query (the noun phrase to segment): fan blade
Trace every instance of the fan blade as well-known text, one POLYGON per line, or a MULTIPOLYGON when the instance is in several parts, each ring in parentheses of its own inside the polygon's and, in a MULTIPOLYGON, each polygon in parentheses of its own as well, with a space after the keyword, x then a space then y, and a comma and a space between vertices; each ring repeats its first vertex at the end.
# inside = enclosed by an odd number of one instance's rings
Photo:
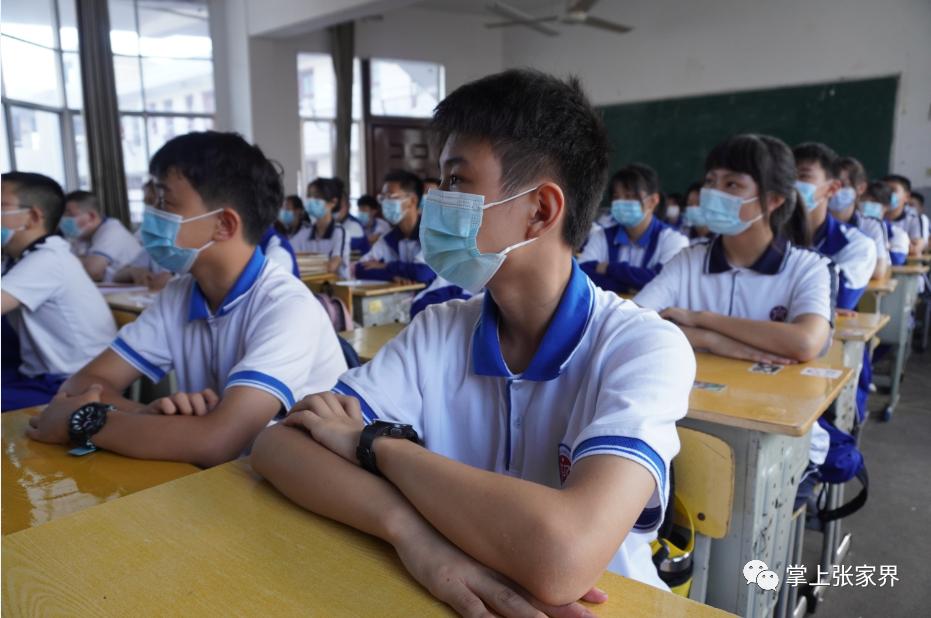
POLYGON ((549 16, 547 17, 537 18, 526 20, 512 20, 500 22, 486 23, 485 28, 498 28, 523 25, 528 26, 539 23, 557 21, 559 16, 549 16))
POLYGON ((511 20, 525 22, 524 24, 520 24, 539 32, 552 36, 558 35, 557 31, 551 28, 541 25, 532 22, 537 18, 502 2, 493 2, 486 5, 488 10, 511 20))
POLYGON ((599 0, 574 0, 576 1, 571 1, 567 9, 567 13, 573 13, 578 12, 585 13, 589 11, 592 7, 599 0))
POLYGON ((589 15, 586 19, 580 22, 582 25, 586 25, 622 34, 632 31, 633 27, 605 20, 589 15))

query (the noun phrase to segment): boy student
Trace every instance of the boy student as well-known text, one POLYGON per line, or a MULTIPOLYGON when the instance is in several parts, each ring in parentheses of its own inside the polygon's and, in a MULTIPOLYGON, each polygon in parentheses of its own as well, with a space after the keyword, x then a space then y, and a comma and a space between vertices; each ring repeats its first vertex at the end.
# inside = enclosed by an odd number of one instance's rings
POLYGON ((890 266, 889 239, 885 224, 879 219, 861 215, 857 206, 868 186, 868 179, 865 168, 857 159, 848 156, 836 159, 834 166, 834 176, 840 186, 828 202, 828 209, 832 217, 857 229, 873 241, 876 248, 877 258, 872 278, 878 279, 886 277, 890 266))
POLYGON ((330 387, 347 367, 336 337, 322 307, 293 274, 267 259, 255 245, 275 219, 283 196, 277 172, 260 150, 233 133, 205 132, 183 135, 170 140, 154 156, 149 166, 160 193, 157 207, 146 208, 141 230, 146 248, 159 265, 178 274, 136 321, 125 326, 110 346, 62 386, 61 396, 30 422, 29 437, 40 441, 102 448, 137 458, 183 461, 206 467, 237 457, 277 412, 291 407, 302 395, 330 387), (180 391, 146 406, 121 398, 121 393, 142 374, 157 382, 174 369, 180 391), (69 434, 69 425, 82 428, 69 434))
POLYGON ((299 505, 392 542, 405 566, 430 592, 464 615, 538 615, 528 603, 547 611, 579 599, 604 600, 592 586, 606 568, 662 588, 648 548, 668 498, 668 464, 679 449, 674 421, 684 416, 696 363, 681 332, 652 313, 595 287, 571 257, 590 227, 605 183, 608 146, 604 126, 574 79, 567 82, 531 70, 510 70, 462 86, 437 106, 432 124, 440 142, 443 186, 425 198, 421 236, 427 261, 443 277, 468 290, 486 289, 484 296, 429 307, 367 365, 344 374, 335 390, 305 398, 281 424, 262 432, 252 453, 252 466, 299 505))
POLYGON ((887 221, 905 231, 910 241, 909 256, 921 255, 927 244, 922 227, 922 220, 916 212, 908 207, 911 191, 911 181, 906 177, 894 174, 886 175, 882 180, 888 184, 893 191, 892 202, 892 207, 886 214, 887 221))
POLYGON ((6 411, 48 403, 65 380, 106 347, 116 334, 114 321, 105 301, 64 239, 53 234, 62 215, 64 195, 60 187, 54 180, 39 174, 20 172, 2 174, 2 252, 6 262, 1 284, 2 314, 10 323, 19 341, 21 364, 17 367, 3 366, 2 371, 2 410, 6 411))
POLYGON ((59 226, 62 234, 71 241, 73 251, 80 259, 88 273, 94 281, 111 281, 116 273, 134 261, 142 250, 140 244, 118 219, 105 217, 102 207, 95 195, 86 191, 75 191, 65 196, 65 214, 61 219, 59 226))
POLYGON ((874 242, 854 227, 838 221, 828 211, 828 205, 842 187, 835 175, 837 155, 833 150, 821 143, 809 142, 796 146, 793 150, 798 176, 796 187, 801 195, 808 214, 809 227, 812 233, 812 247, 835 263, 839 272, 839 281, 836 303, 837 308, 851 310, 855 308, 876 268, 877 250, 874 242))

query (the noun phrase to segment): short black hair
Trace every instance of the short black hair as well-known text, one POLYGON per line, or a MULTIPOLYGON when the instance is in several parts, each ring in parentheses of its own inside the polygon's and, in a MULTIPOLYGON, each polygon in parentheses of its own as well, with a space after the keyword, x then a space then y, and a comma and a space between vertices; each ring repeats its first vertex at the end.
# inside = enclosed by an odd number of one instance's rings
POLYGON ((75 202, 82 211, 92 211, 97 213, 102 216, 104 214, 100 206, 99 200, 93 193, 83 190, 76 190, 65 195, 64 202, 66 206, 70 202, 75 202))
POLYGON ((364 194, 358 198, 357 202, 357 206, 360 207, 364 206, 375 209, 380 209, 380 205, 377 199, 373 196, 369 194, 364 194))
POLYGON ((678 205, 682 205, 685 201, 685 197, 683 193, 673 192, 666 195, 666 200, 667 204, 670 202, 674 202, 678 205))
POLYGON ((433 184, 440 185, 442 184, 442 180, 440 178, 434 177, 426 177, 422 179, 424 184, 430 183, 433 184))
POLYGON ((925 198, 924 197, 921 193, 917 192, 910 192, 910 196, 915 199, 923 206, 924 206, 925 202, 925 198))
POLYGON ((586 239, 605 188, 609 150, 609 142, 601 115, 595 111, 575 77, 565 80, 531 69, 512 69, 477 80, 459 87, 436 107, 431 127, 441 148, 452 135, 461 135, 488 142, 502 169, 502 193, 506 195, 528 188, 542 176, 549 175, 560 184, 566 197, 563 238, 572 248, 578 248, 586 239))
POLYGON ((686 201, 688 196, 691 192, 700 192, 704 185, 704 181, 696 181, 689 184, 685 192, 686 201))
POLYGON ((885 182, 892 182, 900 184, 906 191, 906 192, 911 193, 912 188, 912 184, 909 178, 901 175, 895 174, 889 174, 881 179, 885 182))
POLYGON ((869 183, 862 197, 870 197, 887 208, 891 206, 892 197, 893 191, 886 182, 875 180, 869 183))
POLYGON ((149 165, 149 173, 161 181, 172 169, 180 173, 211 208, 226 205, 232 207, 240 216, 243 222, 243 236, 247 242, 254 245, 259 243, 263 235, 276 220, 278 211, 283 201, 283 191, 279 172, 258 146, 249 144, 239 133, 208 131, 188 133, 171 139, 156 152, 149 165))
POLYGON ((867 182, 868 178, 865 168, 859 160, 850 156, 839 157, 835 162, 834 167, 833 177, 838 178, 840 177, 841 172, 846 172, 852 186, 867 182))
POLYGON ((341 202, 344 194, 344 185, 338 178, 326 178, 320 177, 310 182, 308 188, 313 187, 324 200, 328 202, 335 199, 337 202, 336 211, 340 210, 342 206, 341 202))
POLYGON ((825 144, 818 142, 806 142, 798 145, 793 148, 792 153, 797 164, 804 162, 817 162, 824 171, 827 178, 835 178, 835 164, 838 158, 837 153, 825 144))
POLYGON ((422 198, 424 191, 423 181, 416 175, 410 172, 403 170, 392 170, 387 173, 383 180, 384 183, 393 182, 398 182, 402 190, 416 194, 418 201, 422 198))
POLYGON ((631 163, 618 170, 612 177, 608 186, 611 188, 618 184, 624 189, 628 191, 632 191, 638 194, 649 194, 658 193, 662 194, 660 182, 658 173, 651 167, 645 164, 639 163, 631 163))
POLYGON ((14 191, 20 202, 21 207, 34 207, 39 209, 43 215, 46 231, 51 232, 57 228, 64 210, 64 193, 60 185, 50 177, 37 173, 12 171, 0 175, 0 182, 14 185, 14 191))
POLYGON ((290 195, 286 196, 284 201, 288 202, 293 209, 304 211, 304 203, 300 196, 293 194, 290 195))

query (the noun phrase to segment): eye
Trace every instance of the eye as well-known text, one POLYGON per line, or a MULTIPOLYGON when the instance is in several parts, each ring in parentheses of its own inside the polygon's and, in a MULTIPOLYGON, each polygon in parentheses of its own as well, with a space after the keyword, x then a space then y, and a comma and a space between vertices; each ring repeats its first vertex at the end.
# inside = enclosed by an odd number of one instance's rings
POLYGON ((458 184, 461 180, 459 176, 455 174, 451 174, 449 177, 449 183, 450 185, 454 185, 458 184))

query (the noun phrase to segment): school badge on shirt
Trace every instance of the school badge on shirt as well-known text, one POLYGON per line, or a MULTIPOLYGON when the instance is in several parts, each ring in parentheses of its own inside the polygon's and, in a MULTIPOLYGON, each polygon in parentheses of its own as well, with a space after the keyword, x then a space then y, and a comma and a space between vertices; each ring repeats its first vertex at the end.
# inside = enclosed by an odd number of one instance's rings
POLYGON ((570 449, 567 445, 560 443, 558 449, 558 459, 560 480, 561 484, 564 484, 570 472, 571 466, 570 449))
POLYGON ((784 306, 780 305, 772 308, 770 313, 770 317, 771 321, 781 322, 785 322, 787 318, 788 314, 788 309, 784 306))

